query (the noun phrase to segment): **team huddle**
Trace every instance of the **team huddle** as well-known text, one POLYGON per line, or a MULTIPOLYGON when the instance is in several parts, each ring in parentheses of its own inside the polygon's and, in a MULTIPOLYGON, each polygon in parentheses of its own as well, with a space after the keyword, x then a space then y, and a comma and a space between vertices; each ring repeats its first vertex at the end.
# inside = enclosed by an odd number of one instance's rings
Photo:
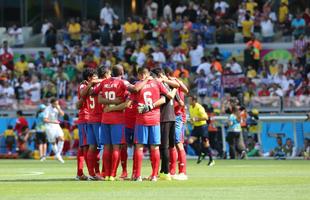
POLYGON ((173 178, 179 180, 187 180, 186 169, 186 154, 183 146, 184 130, 184 125, 186 118, 184 99, 184 94, 188 93, 186 86, 179 80, 171 76, 172 72, 168 69, 164 71, 158 67, 150 72, 147 68, 139 68, 137 73, 138 81, 130 83, 122 78, 124 74, 123 67, 119 65, 115 65, 111 70, 99 67, 97 71, 88 68, 83 71, 83 80, 78 89, 78 97, 77 108, 79 109, 78 118, 79 140, 79 148, 77 156, 77 180, 101 180, 114 181, 117 176, 117 170, 120 162, 122 169, 122 173, 119 178, 122 179, 128 179, 127 164, 127 147, 132 146, 134 150, 131 180, 138 181, 142 181, 141 171, 144 152, 143 153, 144 146, 149 148, 152 170, 151 174, 147 179, 151 181, 157 181, 157 179, 170 180, 173 178), (102 144, 104 148, 102 156, 102 169, 99 169, 100 154, 98 149, 102 144), (84 159, 87 167, 89 176, 84 175, 83 170, 84 159), (176 173, 177 169, 177 161, 179 173, 176 173))

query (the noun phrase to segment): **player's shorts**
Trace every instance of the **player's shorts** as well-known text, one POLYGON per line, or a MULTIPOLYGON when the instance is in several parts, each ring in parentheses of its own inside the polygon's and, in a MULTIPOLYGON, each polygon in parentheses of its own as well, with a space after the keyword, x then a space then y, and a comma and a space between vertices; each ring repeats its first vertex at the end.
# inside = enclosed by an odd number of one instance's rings
POLYGON ((47 136, 45 131, 36 131, 35 140, 36 138, 36 143, 39 144, 43 144, 47 143, 47 136))
POLYGON ((87 144, 90 145, 100 145, 100 139, 99 141, 100 135, 101 123, 89 123, 86 125, 87 137, 87 144))
POLYGON ((79 141, 79 145, 80 147, 88 145, 87 138, 87 124, 85 123, 81 123, 83 124, 78 124, 79 141))
POLYGON ((46 126, 46 130, 47 138, 50 143, 55 143, 57 138, 59 137, 63 137, 64 135, 64 134, 59 124, 47 124, 46 126))
POLYGON ((143 145, 149 144, 154 145, 158 145, 161 143, 160 132, 160 125, 150 126, 136 125, 135 128, 134 139, 134 143, 137 144, 145 144, 143 145))
POLYGON ((182 119, 182 115, 178 115, 177 117, 176 115, 175 130, 175 144, 182 143, 184 143, 184 129, 185 127, 182 119))
POLYGON ((101 127, 101 131, 100 144, 106 145, 109 144, 115 145, 120 144, 124 144, 126 143, 125 134, 125 126, 122 124, 102 124, 101 127))
POLYGON ((208 127, 207 125, 203 125, 201 126, 194 126, 194 127, 191 133, 191 136, 199 138, 201 137, 203 139, 207 139, 209 138, 208 131, 208 127))
POLYGON ((128 145, 132 145, 134 141, 134 129, 130 128, 125 128, 125 132, 126 142, 128 145))
POLYGON ((169 122, 162 122, 160 123, 161 137, 161 144, 160 148, 173 148, 175 145, 175 121, 171 121, 169 122))

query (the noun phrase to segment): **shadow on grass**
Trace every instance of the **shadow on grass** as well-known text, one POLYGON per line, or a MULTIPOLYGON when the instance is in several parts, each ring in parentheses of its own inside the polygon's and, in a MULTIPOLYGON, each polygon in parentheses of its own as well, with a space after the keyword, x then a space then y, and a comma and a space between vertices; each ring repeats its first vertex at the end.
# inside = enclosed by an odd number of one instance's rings
POLYGON ((71 182, 75 182, 77 181, 73 178, 52 178, 48 179, 0 179, 0 183, 5 182, 64 182, 62 181, 71 182))

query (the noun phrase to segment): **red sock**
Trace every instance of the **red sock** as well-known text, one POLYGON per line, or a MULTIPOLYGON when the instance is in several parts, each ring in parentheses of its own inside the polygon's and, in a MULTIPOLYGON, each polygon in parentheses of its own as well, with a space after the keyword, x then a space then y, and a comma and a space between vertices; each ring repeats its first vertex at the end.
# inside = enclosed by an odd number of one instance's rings
POLYGON ((178 149, 178 161, 179 161, 178 165, 179 169, 179 173, 183 173, 186 174, 186 153, 184 149, 178 149))
POLYGON ((103 153, 102 158, 102 165, 101 176, 104 177, 105 177, 105 171, 104 166, 104 162, 105 158, 103 153))
POLYGON ((111 173, 111 176, 116 177, 117 170, 120 158, 120 149, 118 148, 114 149, 113 148, 112 157, 111 173))
POLYGON ((137 149, 135 151, 135 166, 136 170, 135 177, 136 175, 135 179, 136 178, 141 176, 141 172, 143 157, 143 150, 137 149))
POLYGON ((104 148, 103 156, 104 160, 103 161, 105 176, 111 176, 111 165, 112 153, 110 149, 106 148, 104 148))
POLYGON ((158 175, 159 166, 160 162, 160 153, 159 148, 151 148, 151 152, 152 162, 153 163, 152 166, 152 175, 151 175, 152 177, 155 176, 157 177, 158 175))
POLYGON ((88 167, 89 175, 91 176, 95 176, 95 168, 96 156, 96 152, 91 150, 88 150, 87 157, 88 163, 89 169, 88 167))
POLYGON ((91 168, 89 164, 88 157, 88 152, 89 152, 88 148, 86 148, 83 150, 84 160, 86 164, 89 175, 90 175, 91 172, 90 171, 91 168))
POLYGON ((122 169, 123 172, 127 172, 127 162, 128 156, 127 149, 127 145, 124 145, 121 149, 121 153, 120 157, 122 169))
POLYGON ((94 168, 95 166, 95 172, 96 174, 100 174, 100 168, 99 170, 100 160, 100 152, 97 148, 96 152, 96 156, 95 163, 94 168))
POLYGON ((132 164, 133 162, 132 172, 132 177, 135 178, 136 178, 136 161, 134 160, 136 160, 135 156, 136 152, 135 154, 136 150, 134 150, 133 155, 132 161, 133 159, 132 164))
POLYGON ((77 157, 77 176, 82 176, 83 174, 83 169, 84 159, 83 150, 80 148, 78 148, 77 157))
POLYGON ((169 169, 170 167, 170 173, 171 175, 175 175, 176 171, 177 156, 177 152, 175 147, 173 148, 169 148, 170 159, 170 163, 168 164, 170 164, 169 169))

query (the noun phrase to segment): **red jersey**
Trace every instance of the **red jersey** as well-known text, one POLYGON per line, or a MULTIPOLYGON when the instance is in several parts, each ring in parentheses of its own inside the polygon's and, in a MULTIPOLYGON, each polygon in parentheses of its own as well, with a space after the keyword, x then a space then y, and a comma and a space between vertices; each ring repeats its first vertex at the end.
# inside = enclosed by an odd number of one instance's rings
MULTIPOLYGON (((174 103, 175 115, 177 116, 182 114, 182 109, 184 109, 184 106, 180 106, 178 102, 175 100, 174 103)), ((184 103, 184 92, 182 92, 180 88, 177 90, 178 96, 179 94, 180 100, 182 100, 184 103)))
POLYGON ((93 89, 94 93, 93 95, 89 96, 88 95, 87 101, 87 105, 89 113, 88 123, 100 123, 101 121, 103 111, 103 107, 102 104, 99 104, 98 99, 98 95, 100 92, 100 90, 101 88, 99 83, 95 85, 93 89))
MULTIPOLYGON (((128 96, 127 88, 123 80, 118 78, 112 77, 102 81, 99 87, 101 88, 102 94, 103 97, 110 100, 114 100, 117 98, 121 99, 121 100, 125 101, 127 94, 128 96)), ((124 124, 124 112, 122 111, 112 111, 114 112, 103 113, 101 122, 105 124, 124 124)))
MULTIPOLYGON (((161 95, 167 95, 168 93, 167 89, 159 82, 155 80, 149 80, 145 86, 137 93, 137 100, 138 104, 146 104, 151 105, 160 99, 161 95)), ((160 107, 158 107, 146 113, 137 113, 136 122, 137 125, 152 126, 161 124, 160 123, 160 107)))
POLYGON ((20 117, 18 118, 17 118, 15 127, 14 129, 18 134, 19 135, 22 133, 24 128, 28 128, 28 126, 29 128, 28 123, 24 117, 20 117))
POLYGON ((131 106, 125 109, 125 127, 133 129, 135 125, 136 117, 138 111, 137 110, 138 104, 136 99, 137 93, 131 93, 129 97, 130 100, 132 101, 131 106))
MULTIPOLYGON (((185 122, 186 122, 186 115, 185 106, 180 106, 178 102, 176 101, 174 101, 174 105, 175 113, 176 116, 181 115, 182 115, 182 121, 185 122)), ((180 98, 180 100, 184 101, 183 102, 185 101, 185 97, 184 93, 181 89, 180 87, 177 92, 180 98)))
MULTIPOLYGON (((86 123, 88 119, 89 115, 87 106, 87 102, 85 101, 84 101, 80 109, 79 108, 78 118, 77 122, 80 123, 86 123)), ((78 89, 78 99, 82 98, 81 97, 81 90, 82 90, 88 86, 85 84, 81 84, 78 89)))

